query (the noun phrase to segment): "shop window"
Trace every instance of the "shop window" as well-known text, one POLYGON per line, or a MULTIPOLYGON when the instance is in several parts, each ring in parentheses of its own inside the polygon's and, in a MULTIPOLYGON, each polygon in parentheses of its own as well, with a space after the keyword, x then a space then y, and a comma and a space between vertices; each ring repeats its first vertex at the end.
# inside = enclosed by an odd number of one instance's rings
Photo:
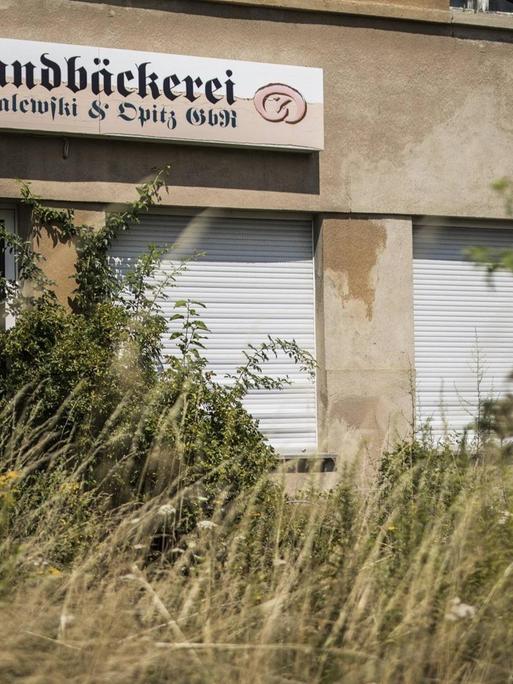
MULTIPOLYGON (((0 241, 0 275, 9 279, 15 278, 16 269, 13 255, 9 251, 5 249, 5 245, 0 241)), ((8 230, 6 231, 14 232, 14 211, 0 209, 0 224, 8 230)), ((14 317, 10 314, 7 315, 2 305, 2 310, 0 310, 0 326, 11 327, 14 323, 14 317)))
POLYGON ((513 13, 513 0, 450 0, 450 6, 454 8, 467 9, 476 11, 513 13))

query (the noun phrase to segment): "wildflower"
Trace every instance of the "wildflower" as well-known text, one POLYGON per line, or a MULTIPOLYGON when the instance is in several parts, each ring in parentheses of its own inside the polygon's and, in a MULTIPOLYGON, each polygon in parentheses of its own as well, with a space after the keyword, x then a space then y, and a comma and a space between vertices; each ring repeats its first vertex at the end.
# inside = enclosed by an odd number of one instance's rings
POLYGON ((450 621, 456 621, 461 619, 474 618, 477 609, 473 606, 464 603, 457 597, 452 599, 449 605, 449 611, 446 613, 445 618, 450 621))
POLYGON ((12 482, 20 477, 20 471, 12 470, 0 475, 0 487, 4 487, 9 485, 12 482))
POLYGON ((48 569, 48 574, 53 577, 58 577, 62 575, 62 571, 57 568, 54 566, 50 566, 48 569))
POLYGON ((36 567, 45 567, 49 565, 48 561, 41 557, 37 557, 31 561, 35 568, 36 567))
POLYGON ((80 488, 80 486, 78 482, 65 482, 60 485, 60 491, 63 493, 73 493, 77 492, 80 488))
POLYGON ((197 527, 201 529, 214 529, 218 525, 212 521, 208 520, 203 520, 198 522, 197 527))
POLYGON ((160 506, 158 510, 158 514, 163 517, 168 517, 172 515, 176 514, 176 508, 170 504, 164 504, 160 506))
POLYGON ((66 627, 67 627, 72 624, 75 620, 75 616, 71 614, 67 614, 63 613, 60 617, 60 628, 62 632, 66 627))
POLYGON ((506 510, 505 511, 501 511, 501 515, 497 521, 499 525, 504 525, 507 523, 508 519, 512 517, 512 513, 506 510))

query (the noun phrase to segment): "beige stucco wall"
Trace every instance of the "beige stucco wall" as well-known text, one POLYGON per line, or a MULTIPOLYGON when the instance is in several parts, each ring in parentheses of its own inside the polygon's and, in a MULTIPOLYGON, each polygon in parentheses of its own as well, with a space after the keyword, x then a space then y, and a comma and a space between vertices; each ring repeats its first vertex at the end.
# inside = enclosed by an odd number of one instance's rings
POLYGON ((62 139, 1 134, 0 197, 15 197, 17 193, 12 177, 34 179, 34 189, 48 198, 108 202, 114 197, 124 201, 133 196, 133 184, 167 162, 172 163, 171 192, 164 200, 170 204, 301 210, 305 211, 502 216, 502 203, 489 188, 491 180, 509 172, 513 149, 513 129, 509 114, 513 98, 512 43, 483 40, 500 34, 465 34, 476 39, 453 38, 448 27, 318 13, 276 11, 210 3, 195 7, 183 2, 153 2, 159 10, 142 9, 143 1, 132 2, 132 7, 65 0, 5 0, 0 5, 0 35, 11 37, 211 56, 322 67, 325 72, 326 150, 318 155, 176 146, 168 144, 72 139, 68 157, 64 159, 62 139))

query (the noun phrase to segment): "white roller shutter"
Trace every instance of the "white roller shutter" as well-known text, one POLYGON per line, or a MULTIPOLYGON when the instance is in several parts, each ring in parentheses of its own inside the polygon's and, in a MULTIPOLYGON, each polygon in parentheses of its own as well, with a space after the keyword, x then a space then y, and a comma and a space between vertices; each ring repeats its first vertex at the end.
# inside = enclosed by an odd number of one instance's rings
POLYGON ((513 387, 507 377, 513 369, 513 276, 504 272, 498 272, 490 283, 485 270, 469 261, 464 252, 470 247, 482 246, 500 250, 513 248, 513 229, 498 227, 479 227, 475 225, 443 227, 423 224, 414 228, 414 281, 415 345, 418 415, 423 420, 431 419, 435 434, 462 429, 470 424, 477 411, 479 399, 496 398, 513 387))
MULTIPOLYGON (((177 299, 194 299, 207 305, 201 316, 211 332, 205 353, 218 381, 244 362, 242 351, 250 343, 257 344, 270 335, 296 341, 302 348, 314 353, 314 285, 312 240, 312 225, 310 221, 256 219, 252 218, 212 217, 207 213, 199 217, 149 215, 118 239, 112 250, 113 261, 121 271, 130 268, 150 243, 175 246, 162 262, 159 277, 175 268, 182 258, 197 255, 167 294, 168 298, 162 301, 163 311, 170 318, 175 311, 172 306, 177 299)), ((271 377, 289 376, 292 384, 281 391, 251 391, 246 400, 247 409, 260 421, 260 427, 275 447, 283 454, 296 454, 316 449, 316 414, 315 385, 284 354, 266 364, 265 373, 271 377)), ((167 336, 165 340, 165 354, 176 354, 176 348, 167 336)))

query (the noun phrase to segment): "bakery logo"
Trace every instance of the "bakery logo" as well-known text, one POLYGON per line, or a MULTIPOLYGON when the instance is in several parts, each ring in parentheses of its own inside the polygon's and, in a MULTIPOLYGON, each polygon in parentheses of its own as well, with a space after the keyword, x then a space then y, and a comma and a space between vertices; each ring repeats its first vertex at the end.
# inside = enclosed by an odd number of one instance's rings
POLYGON ((307 112, 307 104, 301 93, 295 89, 287 85, 279 83, 273 83, 265 86, 259 89, 255 94, 253 102, 258 113, 266 120, 270 122, 285 122, 291 124, 299 123, 305 116, 307 112))

